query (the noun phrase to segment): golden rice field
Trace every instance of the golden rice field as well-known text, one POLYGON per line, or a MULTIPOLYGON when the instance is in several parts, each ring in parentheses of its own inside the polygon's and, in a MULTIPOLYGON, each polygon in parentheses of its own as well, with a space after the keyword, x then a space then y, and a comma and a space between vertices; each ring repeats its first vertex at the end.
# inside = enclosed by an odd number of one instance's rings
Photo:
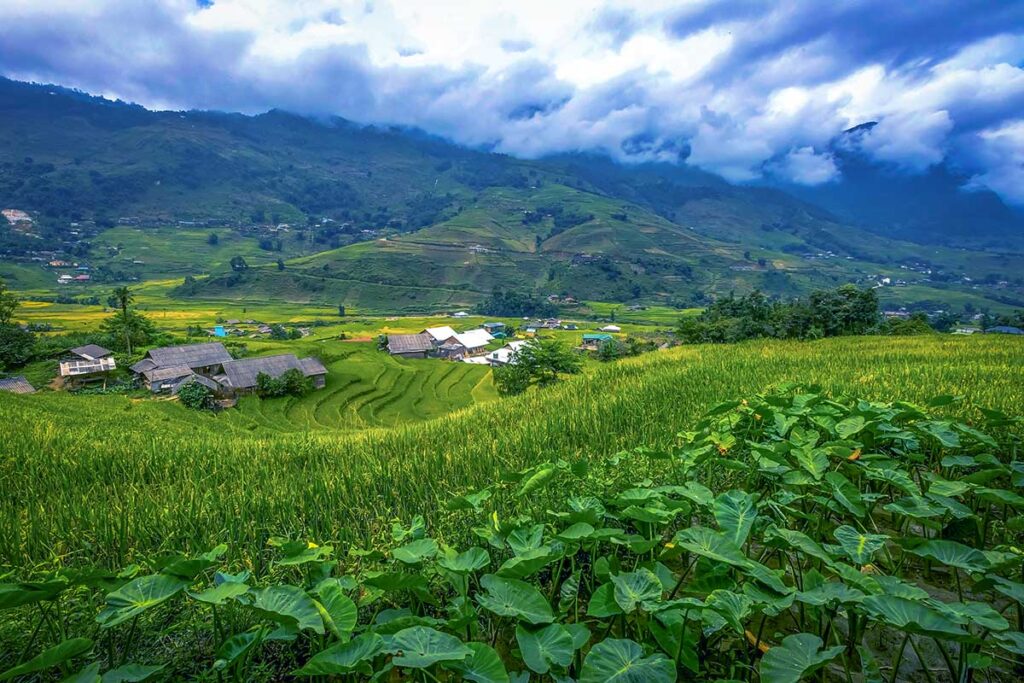
POLYGON ((19 396, 0 394, 0 421, 4 432, 0 472, 0 563, 22 569, 41 563, 88 561, 121 567, 137 555, 163 549, 202 550, 227 541, 238 559, 256 561, 269 536, 280 534, 344 542, 363 542, 390 527, 390 520, 423 513, 440 539, 464 534, 441 505, 450 493, 492 482, 501 472, 556 458, 575 459, 611 453, 640 444, 665 444, 715 403, 789 381, 818 384, 833 394, 849 393, 880 400, 922 401, 936 395, 955 394, 966 399, 948 409, 969 417, 978 405, 1018 413, 1024 398, 1024 340, 1004 337, 965 338, 929 336, 909 338, 859 337, 810 342, 760 342, 729 346, 681 347, 599 367, 550 388, 469 407, 426 422, 354 432, 329 428, 287 434, 253 428, 238 416, 196 414, 169 402, 135 401, 122 396, 73 396, 60 393, 19 396))

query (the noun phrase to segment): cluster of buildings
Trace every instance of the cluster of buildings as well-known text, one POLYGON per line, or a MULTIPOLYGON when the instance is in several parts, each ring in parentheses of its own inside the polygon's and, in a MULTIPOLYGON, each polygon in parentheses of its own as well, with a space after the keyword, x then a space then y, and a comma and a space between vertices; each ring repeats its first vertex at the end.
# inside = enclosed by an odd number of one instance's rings
POLYGON ((416 334, 387 334, 387 348, 390 354, 407 358, 426 358, 431 357, 452 360, 460 360, 485 354, 488 346, 494 339, 504 336, 504 323, 487 323, 482 327, 459 333, 449 326, 428 328, 416 334))
MULTIPOLYGON (((187 384, 197 381, 219 397, 228 398, 255 392, 258 376, 263 373, 276 379, 289 370, 297 370, 312 381, 314 388, 325 387, 327 370, 319 360, 313 357, 299 358, 291 354, 235 359, 220 342, 207 343, 155 348, 147 352, 143 359, 131 366, 132 371, 141 384, 154 393, 167 393, 175 395, 187 384)), ((97 345, 91 344, 69 350, 65 358, 60 361, 60 374, 66 385, 75 386, 104 381, 117 366, 112 352, 97 345)))
POLYGON ((488 348, 494 340, 503 339, 506 335, 506 327, 504 323, 495 322, 486 324, 479 328, 459 333, 449 326, 428 328, 417 334, 387 334, 387 349, 391 355, 407 358, 437 358, 483 365, 504 365, 514 363, 517 353, 529 340, 511 341, 498 349, 488 348))
POLYGON ((327 370, 319 360, 313 357, 299 358, 292 354, 234 359, 220 342, 207 343, 150 349, 141 360, 130 368, 151 392, 176 394, 190 382, 198 382, 220 397, 232 397, 255 392, 259 375, 265 374, 276 379, 289 370, 296 370, 312 380, 313 387, 318 389, 325 387, 327 370))

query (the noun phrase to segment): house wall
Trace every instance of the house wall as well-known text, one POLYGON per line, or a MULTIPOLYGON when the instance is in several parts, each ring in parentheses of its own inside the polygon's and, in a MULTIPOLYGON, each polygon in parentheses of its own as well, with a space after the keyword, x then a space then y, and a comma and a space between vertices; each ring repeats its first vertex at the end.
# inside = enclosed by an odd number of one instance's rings
POLYGON ((404 358, 428 358, 428 352, 424 351, 422 352, 400 353, 392 353, 391 355, 404 358))

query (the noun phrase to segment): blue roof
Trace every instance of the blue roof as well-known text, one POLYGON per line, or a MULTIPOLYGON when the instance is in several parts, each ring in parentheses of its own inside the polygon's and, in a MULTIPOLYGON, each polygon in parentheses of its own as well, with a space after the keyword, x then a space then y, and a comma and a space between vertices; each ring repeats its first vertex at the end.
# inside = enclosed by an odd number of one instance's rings
POLYGON ((985 329, 985 333, 994 333, 1009 334, 1020 335, 1024 334, 1024 330, 1020 328, 1011 326, 996 326, 985 329))
POLYGON ((604 333, 587 333, 583 334, 583 340, 603 340, 605 341, 610 340, 613 338, 610 334, 604 333))

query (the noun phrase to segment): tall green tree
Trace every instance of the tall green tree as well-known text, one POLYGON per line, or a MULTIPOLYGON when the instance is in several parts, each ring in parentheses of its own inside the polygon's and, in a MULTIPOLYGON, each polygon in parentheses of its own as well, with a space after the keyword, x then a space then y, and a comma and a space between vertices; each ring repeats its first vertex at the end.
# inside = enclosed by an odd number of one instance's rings
POLYGON ((532 377, 540 384, 549 384, 557 381, 562 374, 575 374, 581 371, 582 365, 582 358, 570 348, 561 342, 554 340, 544 340, 534 339, 519 350, 516 356, 516 363, 527 369, 532 377))
POLYGON ((0 277, 0 325, 12 324, 14 313, 19 305, 19 301, 15 294, 9 290, 4 280, 0 277))
POLYGON ((129 323, 129 306, 134 300, 134 296, 131 291, 127 286, 122 286, 114 289, 112 293, 112 299, 116 301, 121 313, 123 331, 127 353, 130 355, 132 351, 131 335, 131 326, 129 323))
POLYGON ((16 367, 24 364, 31 358, 35 344, 35 338, 33 334, 14 323, 14 314, 19 305, 19 301, 15 294, 8 289, 4 280, 0 277, 0 370, 11 367, 16 367))

